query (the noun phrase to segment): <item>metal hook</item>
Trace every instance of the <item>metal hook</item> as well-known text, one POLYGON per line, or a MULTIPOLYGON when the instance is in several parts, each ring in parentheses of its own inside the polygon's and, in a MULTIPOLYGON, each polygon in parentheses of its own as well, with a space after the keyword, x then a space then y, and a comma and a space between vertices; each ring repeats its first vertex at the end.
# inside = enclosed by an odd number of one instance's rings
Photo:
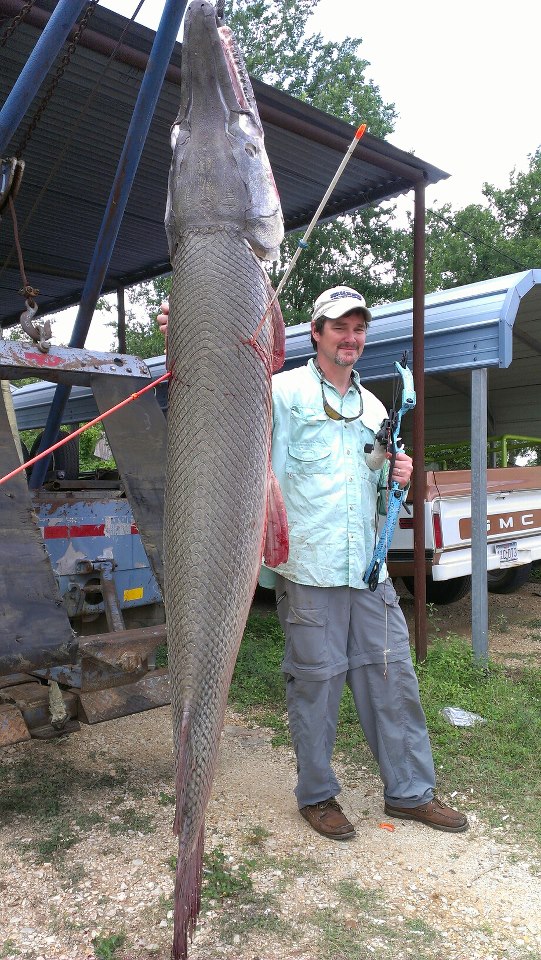
POLYGON ((26 299, 25 304, 26 308, 20 316, 20 323, 23 330, 36 344, 39 350, 43 353, 47 353, 50 348, 50 341, 52 334, 50 323, 48 319, 41 325, 36 325, 31 322, 37 312, 38 307, 34 300, 26 299))

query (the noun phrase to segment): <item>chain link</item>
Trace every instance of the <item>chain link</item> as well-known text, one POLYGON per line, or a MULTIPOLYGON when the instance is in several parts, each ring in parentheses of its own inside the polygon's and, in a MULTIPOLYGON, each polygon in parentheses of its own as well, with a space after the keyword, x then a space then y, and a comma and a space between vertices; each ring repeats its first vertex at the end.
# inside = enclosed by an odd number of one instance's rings
POLYGON ((20 24, 26 17, 26 16, 35 4, 36 0, 28 0, 23 6, 17 15, 13 19, 5 31, 0 38, 0 47, 4 47, 7 42, 20 24))
POLYGON ((59 82, 71 60, 72 56, 76 49, 83 33, 99 1, 100 0, 90 0, 85 12, 61 62, 58 67, 55 74, 32 119, 20 145, 16 153, 17 158, 21 157, 25 149, 53 95, 59 82))

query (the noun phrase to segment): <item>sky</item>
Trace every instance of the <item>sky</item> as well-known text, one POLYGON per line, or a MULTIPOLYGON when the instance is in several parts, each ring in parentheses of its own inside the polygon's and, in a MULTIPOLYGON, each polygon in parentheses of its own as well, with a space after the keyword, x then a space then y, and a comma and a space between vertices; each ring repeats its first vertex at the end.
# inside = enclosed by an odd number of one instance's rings
MULTIPOLYGON (((538 0, 517 0, 511 5, 485 0, 455 0, 452 4, 429 0, 385 0, 370 5, 356 0, 321 0, 308 26, 310 32, 320 32, 328 40, 339 41, 348 36, 363 38, 358 55, 370 64, 364 75, 378 86, 383 100, 395 104, 398 119, 390 141, 450 174, 450 178, 427 188, 427 207, 450 203, 454 210, 482 200, 483 182, 502 188, 509 186, 511 170, 524 171, 528 166, 528 157, 541 143, 541 126, 539 122, 539 33, 541 26, 541 5, 538 0)), ((163 7, 163 0, 146 0, 136 20, 156 30, 163 7)), ((137 4, 136 0, 101 0, 102 5, 130 18, 137 4)), ((88 336, 87 345, 96 349, 108 349, 112 332, 107 331, 107 343, 97 330, 88 336)), ((412 196, 402 202, 402 209, 412 209, 412 196)), ((56 322, 54 338, 61 338, 60 328, 67 325, 56 322)), ((355 127, 363 119, 351 117, 351 122, 355 127)))

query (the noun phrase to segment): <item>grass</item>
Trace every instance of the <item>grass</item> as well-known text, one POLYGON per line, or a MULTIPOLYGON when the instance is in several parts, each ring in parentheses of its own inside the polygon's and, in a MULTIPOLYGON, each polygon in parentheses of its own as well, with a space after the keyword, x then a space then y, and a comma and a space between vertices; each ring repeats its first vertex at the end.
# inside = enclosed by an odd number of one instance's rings
MULTIPOLYGON (((114 805, 124 800, 129 771, 123 767, 114 774, 82 770, 57 756, 51 761, 52 744, 45 744, 42 749, 21 753, 14 762, 6 762, 0 754, 0 820, 5 826, 16 820, 30 819, 36 827, 32 841, 20 845, 20 849, 32 855, 37 863, 52 862, 70 882, 69 867, 64 860, 66 852, 82 840, 88 831, 107 826, 113 835, 133 831, 148 833, 154 830, 152 818, 131 808, 120 812, 118 820, 108 821, 104 813, 91 809, 98 793, 102 802, 108 794, 114 805)), ((76 883, 81 878, 74 875, 72 882, 76 883)))
MULTIPOLYGON (((370 957, 392 960, 441 960, 446 945, 425 919, 413 917, 398 918, 379 890, 365 889, 351 879, 334 884, 321 875, 319 863, 294 851, 278 858, 269 853, 268 831, 258 822, 247 825, 241 844, 231 859, 220 845, 204 854, 203 902, 224 944, 246 943, 285 944, 310 936, 310 949, 317 960, 365 960, 370 957), (303 918, 300 929, 281 914, 281 897, 295 894, 294 881, 305 874, 321 893, 322 908, 303 918), (272 876, 272 894, 260 892, 257 878, 272 876)), ((455 789, 466 796, 455 801, 459 806, 473 807, 507 833, 519 824, 541 840, 538 761, 541 738, 541 669, 514 669, 512 673, 499 666, 480 667, 474 662, 468 643, 458 638, 438 636, 430 647, 427 661, 417 670, 442 793, 448 797, 455 789), (484 716, 486 723, 476 728, 454 728, 440 716, 443 706, 458 706, 484 716)), ((37 818, 39 840, 28 848, 38 860, 52 860, 68 884, 75 885, 85 877, 84 866, 62 858, 87 829, 101 829, 103 835, 154 831, 153 818, 124 803, 131 771, 117 768, 116 774, 81 771, 58 758, 47 762, 51 745, 46 750, 22 753, 17 763, 0 764, 0 818, 4 822, 23 816, 37 818), (88 802, 98 788, 103 797, 102 813, 96 813, 88 802), (109 809, 117 818, 102 815, 109 809)), ((280 670, 284 639, 275 614, 251 615, 233 677, 230 701, 249 720, 272 725, 280 742, 288 740, 283 679, 280 670)), ((337 753, 346 764, 345 779, 353 781, 378 772, 361 733, 350 693, 346 689, 341 704, 337 753)), ((121 932, 102 932, 93 942, 95 960, 119 960, 127 936, 121 932)), ((153 790, 152 795, 164 816, 175 801, 174 794, 153 790)), ((173 901, 162 897, 159 911, 170 911, 173 901)))
POLYGON ((441 938, 424 920, 412 918, 398 923, 392 908, 384 902, 381 891, 377 889, 364 889, 352 880, 342 880, 331 892, 331 896, 338 895, 340 905, 314 911, 308 918, 310 924, 319 931, 319 957, 323 960, 365 960, 368 956, 399 960, 413 956, 418 960, 441 960, 441 938))
MULTIPOLYGON (((232 944, 239 936, 244 940, 251 932, 259 938, 267 938, 272 934, 286 935, 289 927, 280 917, 280 909, 276 896, 266 893, 255 892, 252 875, 255 869, 267 864, 267 857, 256 860, 230 857, 224 850, 222 845, 218 845, 203 856, 202 909, 208 910, 220 907, 217 920, 221 942, 232 944)), ((172 900, 165 900, 161 906, 164 913, 173 908, 172 900)), ((248 834, 247 843, 261 836, 257 830, 248 834)), ((176 869, 176 856, 171 856, 168 862, 172 871, 176 869)))
POLYGON ((94 954, 97 960, 114 960, 117 950, 125 944, 126 938, 125 931, 119 933, 110 935, 105 937, 96 937, 93 941, 94 954))
MULTIPOLYGON (((251 893, 253 885, 250 873, 254 862, 241 860, 235 861, 226 854, 221 844, 204 853, 203 860, 202 901, 221 901, 227 899, 236 898, 247 892, 251 893)), ((176 855, 172 855, 168 860, 168 865, 172 872, 176 871, 177 859, 176 855)))
MULTIPOLYGON (((289 868, 291 877, 307 871, 306 864, 302 872, 297 863, 293 869, 288 857, 277 859, 258 854, 256 859, 246 860, 228 857, 222 846, 218 845, 208 853, 204 853, 202 899, 204 907, 214 906, 217 902, 227 904, 227 908, 220 912, 218 922, 221 940, 231 944, 240 936, 243 942, 250 933, 265 940, 273 934, 286 936, 290 926, 281 918, 278 899, 274 894, 255 892, 252 874, 257 870, 284 867, 289 868)), ((254 835, 252 830, 247 837, 248 842, 254 835)))
POLYGON ((168 806, 175 805, 176 801, 176 798, 174 794, 169 794, 165 792, 161 791, 158 797, 158 802, 160 806, 168 806))
POLYGON ((113 835, 127 834, 133 832, 144 834, 154 832, 156 828, 151 815, 139 813, 135 808, 131 807, 120 812, 108 825, 109 832, 113 835))
POLYGON ((218 845, 209 852, 204 854, 203 861, 203 878, 202 897, 207 900, 222 900, 226 898, 237 897, 241 894, 252 891, 253 883, 249 872, 251 865, 242 860, 235 864, 231 861, 225 853, 222 846, 218 845))
POLYGON ((64 883, 67 887, 74 887, 80 884, 87 876, 86 866, 80 862, 75 862, 67 865, 66 867, 62 872, 64 883))
POLYGON ((541 740, 541 669, 529 667, 509 673, 502 667, 490 663, 487 669, 475 664, 470 646, 462 640, 449 637, 439 639, 430 647, 427 661, 418 668, 421 696, 427 718, 435 760, 443 786, 447 791, 458 790, 474 798, 475 806, 495 821, 500 820, 503 811, 523 825, 541 842, 541 785, 539 777, 539 744, 541 740), (457 706, 482 716, 487 723, 466 728, 455 728, 444 720, 440 712, 443 706, 457 706))
MULTIPOLYGON (((510 671, 489 662, 487 670, 475 664, 469 644, 463 639, 441 635, 439 613, 431 610, 431 627, 438 634, 430 646, 427 661, 417 669, 438 775, 439 791, 448 798, 456 791, 459 796, 455 802, 474 807, 496 824, 501 825, 506 814, 505 829, 518 822, 541 842, 541 787, 538 774, 541 736, 541 669, 526 662, 510 671), (455 728, 443 719, 440 712, 444 706, 455 706, 481 715, 487 723, 469 728, 455 728)), ((81 838, 83 832, 101 825, 103 816, 70 799, 74 794, 95 791, 125 791, 131 774, 128 769, 88 774, 58 758, 46 765, 40 755, 26 752, 13 764, 0 764, 0 819, 5 823, 16 817, 28 815, 41 821, 40 840, 31 847, 37 859, 58 858, 81 838)), ((230 703, 248 720, 274 729, 274 743, 289 743, 284 685, 280 667, 283 651, 283 635, 275 613, 254 613, 249 618, 231 684, 230 703)), ((346 779, 355 783, 367 773, 377 775, 377 769, 360 729, 351 696, 347 688, 342 699, 336 752, 346 767, 346 779)), ((107 822, 111 835, 131 832, 148 833, 154 831, 153 818, 132 808, 118 812, 119 819, 107 822)), ((161 791, 157 802, 162 806, 174 805, 174 795, 161 791)), ((254 829, 251 842, 256 848, 264 843, 264 835, 254 829)), ((527 622, 531 630, 539 630, 540 617, 527 622)))
MULTIPOLYGON (((259 850, 259 846, 269 834, 256 828, 249 828, 244 845, 255 849, 253 858, 245 859, 228 855, 220 844, 204 854, 203 863, 202 906, 205 911, 218 909, 216 922, 220 933, 220 940, 225 943, 237 942, 235 938, 240 937, 244 941, 251 934, 266 941, 272 934, 287 937, 291 926, 281 918, 277 893, 284 889, 291 879, 318 868, 316 863, 301 855, 275 858, 259 850), (285 876, 274 878, 274 893, 256 891, 253 878, 254 873, 269 870, 278 871, 285 876)), ((172 900, 164 900, 162 907, 163 913, 172 908, 172 900)), ((171 856, 168 862, 171 869, 176 870, 176 856, 171 856)))
MULTIPOLYGON (((130 772, 124 768, 118 770, 115 775, 80 770, 74 765, 57 757, 51 758, 54 747, 48 742, 43 750, 21 753, 14 763, 8 763, 0 753, 0 821, 6 823, 17 817, 29 815, 40 820, 47 820, 61 815, 70 805, 70 798, 81 792, 93 792, 125 787, 130 772)), ((83 830, 99 822, 100 814, 80 811, 73 814, 72 820, 83 830)))
POLYGON ((268 893, 262 894, 251 894, 243 897, 242 902, 236 903, 234 911, 225 912, 219 917, 220 940, 230 944, 239 941, 235 938, 240 937, 240 942, 245 942, 247 937, 252 933, 258 942, 268 943, 268 939, 274 934, 282 941, 291 936, 291 925, 281 918, 279 907, 275 898, 268 893))
POLYGON ((49 833, 32 842, 28 847, 34 851, 37 862, 50 862, 56 858, 60 857, 70 848, 80 840, 73 832, 69 821, 62 817, 54 819, 49 826, 49 833))
POLYGON ((256 824, 250 828, 245 840, 245 845, 259 848, 263 847, 265 842, 271 835, 269 831, 260 824, 256 824))
MULTIPOLYGON (((527 665, 507 673, 504 667, 491 663, 485 668, 475 663, 469 643, 462 638, 438 635, 430 646, 426 662, 417 668, 422 702, 426 715, 438 776, 439 791, 448 797, 457 790, 462 804, 473 807, 495 824, 502 825, 502 816, 507 815, 506 826, 520 824, 541 843, 541 785, 539 775, 541 732, 541 669, 527 665), (444 706, 457 706, 482 716, 487 723, 469 728, 455 728, 445 721, 440 712, 444 706)), ((249 619, 231 686, 230 702, 249 719, 271 726, 275 731, 274 743, 288 743, 284 687, 280 669, 283 647, 283 636, 276 614, 252 614, 249 619)), ((361 767, 377 775, 377 769, 360 729, 350 691, 346 689, 342 698, 336 751, 349 770, 348 776, 362 776, 361 767)), ((433 628, 440 620, 433 614, 433 628)))
POLYGON ((276 614, 263 615, 253 614, 249 618, 239 652, 230 690, 230 701, 238 707, 255 707, 262 708, 279 706, 285 710, 284 682, 280 667, 283 656, 284 637, 276 614))
POLYGON ((8 938, 0 947, 0 958, 6 958, 20 953, 16 946, 16 942, 8 938))

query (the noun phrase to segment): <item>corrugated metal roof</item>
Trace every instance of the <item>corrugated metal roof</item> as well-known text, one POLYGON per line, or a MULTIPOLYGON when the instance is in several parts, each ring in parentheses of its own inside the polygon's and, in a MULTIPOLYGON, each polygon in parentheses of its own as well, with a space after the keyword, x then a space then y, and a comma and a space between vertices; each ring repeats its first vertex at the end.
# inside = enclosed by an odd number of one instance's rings
MULTIPOLYGON (((489 364, 488 391, 489 435, 513 434, 541 437, 540 363, 541 353, 541 270, 532 270, 431 294, 426 297, 425 328, 425 435, 426 443, 453 443, 470 439, 471 413, 471 368, 489 364)), ((391 403, 395 360, 408 348, 412 365, 412 299, 374 308, 366 346, 358 368, 362 379, 389 408, 391 403)), ((44 426, 54 386, 42 382, 23 388, 13 396, 20 428, 44 426)), ((313 353, 310 340, 310 323, 306 323, 286 329, 286 369, 305 363, 313 353)), ((74 387, 65 416, 66 422, 79 422, 97 415, 95 403, 87 387, 74 387)), ((157 357, 146 361, 152 376, 158 378, 165 370, 165 357, 157 357)), ((403 437, 410 443, 413 419, 410 415, 403 420, 403 437)))
MULTIPOLYGON (((427 443, 453 443, 469 439, 471 420, 471 370, 477 367, 488 367, 488 430, 491 437, 509 434, 541 438, 541 269, 522 272, 426 295, 425 304, 425 438, 427 443)), ((412 366, 413 301, 410 299, 372 308, 373 319, 364 352, 358 366, 361 377, 388 407, 391 403, 394 363, 406 349, 412 366)), ((311 326, 307 323, 288 329, 288 366, 298 365, 313 354, 309 335, 311 326)), ((404 438, 411 438, 412 418, 405 417, 403 424, 404 438)))
MULTIPOLYGON (((119 38, 128 21, 112 12, 98 7, 24 154, 26 169, 16 205, 27 277, 40 290, 39 305, 41 314, 78 303, 143 75, 143 63, 152 46, 153 31, 133 23, 123 40, 122 59, 113 61, 102 76, 108 57, 106 46, 119 38), (89 100, 99 80, 99 89, 89 100)), ((355 128, 255 80, 254 88, 265 129, 267 149, 282 202, 287 230, 308 223, 352 138, 355 128)), ((163 223, 170 156, 169 131, 177 112, 179 97, 178 80, 181 46, 177 43, 155 112, 102 291, 168 272, 169 262, 163 223)), ((369 205, 410 191, 420 176, 429 184, 449 176, 432 165, 367 133, 333 194, 324 215, 329 216, 369 205)), ((0 82, 0 102, 4 102, 34 47, 54 0, 40 0, 3 49, 0 82)), ((17 320, 23 306, 18 291, 21 285, 9 216, 5 213, 0 234, 0 326, 8 326, 17 320)), ((45 81, 5 156, 13 155, 49 82, 45 81)), ((10 17, 22 7, 22 0, 0 0, 0 16, 10 17)))

